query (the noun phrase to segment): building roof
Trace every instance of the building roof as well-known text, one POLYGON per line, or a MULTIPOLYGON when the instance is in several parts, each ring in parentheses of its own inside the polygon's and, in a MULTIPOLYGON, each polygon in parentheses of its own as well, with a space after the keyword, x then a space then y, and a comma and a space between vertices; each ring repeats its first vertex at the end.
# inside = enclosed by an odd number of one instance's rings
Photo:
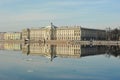
POLYGON ((98 31, 106 31, 101 29, 96 29, 86 28, 81 27, 82 30, 87 30, 98 31))

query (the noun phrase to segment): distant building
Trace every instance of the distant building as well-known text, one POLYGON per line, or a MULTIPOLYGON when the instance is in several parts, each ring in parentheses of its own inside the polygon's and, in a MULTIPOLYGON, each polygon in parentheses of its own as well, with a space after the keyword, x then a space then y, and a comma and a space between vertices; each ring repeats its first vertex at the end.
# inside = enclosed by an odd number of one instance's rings
POLYGON ((30 35, 30 29, 23 29, 22 32, 22 40, 26 40, 29 39, 30 35))
POLYGON ((56 30, 56 40, 81 40, 81 27, 79 26, 74 26, 70 27, 68 26, 65 26, 61 27, 57 27, 56 30))
POLYGON ((4 34, 4 40, 21 40, 22 38, 21 32, 8 32, 4 34))
POLYGON ((25 40, 29 39, 29 40, 33 41, 46 40, 53 40, 55 38, 55 34, 53 33, 56 33, 52 31, 55 31, 55 26, 51 24, 50 26, 38 28, 24 29, 22 31, 22 39, 25 40))
POLYGON ((58 27, 54 26, 51 22, 51 25, 46 27, 42 27, 37 29, 30 28, 32 29, 26 29, 25 31, 25 28, 22 32, 23 37, 22 38, 23 40, 28 39, 33 41, 46 40, 92 40, 90 39, 95 40, 105 40, 106 38, 106 32, 105 30, 93 29, 83 28, 80 26, 68 26, 58 27))
POLYGON ((5 32, 0 32, 0 40, 4 40, 4 36, 5 32))
POLYGON ((104 30, 95 29, 81 28, 81 40, 92 40, 90 39, 95 40, 106 40, 106 31, 104 30))

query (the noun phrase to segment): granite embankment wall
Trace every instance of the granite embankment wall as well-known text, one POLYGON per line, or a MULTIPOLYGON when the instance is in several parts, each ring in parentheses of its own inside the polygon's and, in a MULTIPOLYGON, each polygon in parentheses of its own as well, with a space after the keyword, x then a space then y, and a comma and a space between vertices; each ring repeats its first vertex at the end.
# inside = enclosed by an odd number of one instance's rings
MULTIPOLYGON (((88 45, 120 45, 120 41, 83 41, 77 40, 79 41, 74 41, 60 40, 49 40, 45 41, 27 41, 27 43, 41 43, 54 44, 75 44, 88 45)), ((0 42, 4 42, 13 43, 25 43, 25 41, 21 40, 0 40, 0 42)))

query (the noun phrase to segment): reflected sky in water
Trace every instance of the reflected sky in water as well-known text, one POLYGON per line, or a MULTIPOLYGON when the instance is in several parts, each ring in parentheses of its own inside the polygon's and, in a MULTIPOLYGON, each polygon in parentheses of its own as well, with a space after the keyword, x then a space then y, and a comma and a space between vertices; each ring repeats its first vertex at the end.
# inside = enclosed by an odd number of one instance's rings
MULTIPOLYGON (((85 49, 88 49, 91 54, 93 54, 94 55, 83 55, 83 57, 81 52, 81 56, 79 58, 73 57, 62 57, 57 54, 59 53, 55 53, 57 57, 55 57, 51 62, 50 58, 46 57, 47 56, 33 55, 28 55, 24 53, 21 53, 24 51, 19 50, 15 50, 5 49, 5 45, 4 47, 4 50, 0 50, 0 80, 117 80, 120 78, 119 74, 120 74, 120 60, 119 56, 116 57, 112 55, 107 55, 110 54, 111 54, 111 52, 104 54, 106 53, 99 53, 100 51, 98 50, 100 50, 97 46, 96 56, 95 53, 90 51, 92 48, 89 49, 86 46, 83 46, 79 49, 83 50, 84 54, 89 54, 87 53, 85 53, 85 49)), ((112 50, 113 48, 114 47, 110 48, 106 48, 112 50)), ((105 50, 104 51, 108 52, 104 47, 105 50)), ((95 51, 96 49, 96 47, 94 47, 94 48, 95 51)), ((20 48, 23 49, 23 48, 24 47, 20 48)), ((69 47, 70 49, 70 46, 69 47)), ((47 48, 48 50, 48 47, 47 48)))

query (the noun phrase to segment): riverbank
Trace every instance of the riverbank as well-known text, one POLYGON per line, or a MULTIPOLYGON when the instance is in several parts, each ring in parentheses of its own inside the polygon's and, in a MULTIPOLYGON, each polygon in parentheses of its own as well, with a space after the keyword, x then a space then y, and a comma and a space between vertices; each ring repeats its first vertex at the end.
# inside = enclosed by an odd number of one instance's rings
POLYGON ((0 42, 6 43, 4 42, 13 43, 23 43, 25 41, 21 40, 0 40, 0 42))
POLYGON ((120 41, 85 41, 75 40, 71 41, 63 40, 53 40, 39 41, 30 41, 16 40, 0 40, 0 42, 6 43, 4 42, 11 43, 29 43, 27 44, 32 43, 38 43, 51 44, 76 44, 79 45, 77 44, 84 45, 120 45, 120 41))

